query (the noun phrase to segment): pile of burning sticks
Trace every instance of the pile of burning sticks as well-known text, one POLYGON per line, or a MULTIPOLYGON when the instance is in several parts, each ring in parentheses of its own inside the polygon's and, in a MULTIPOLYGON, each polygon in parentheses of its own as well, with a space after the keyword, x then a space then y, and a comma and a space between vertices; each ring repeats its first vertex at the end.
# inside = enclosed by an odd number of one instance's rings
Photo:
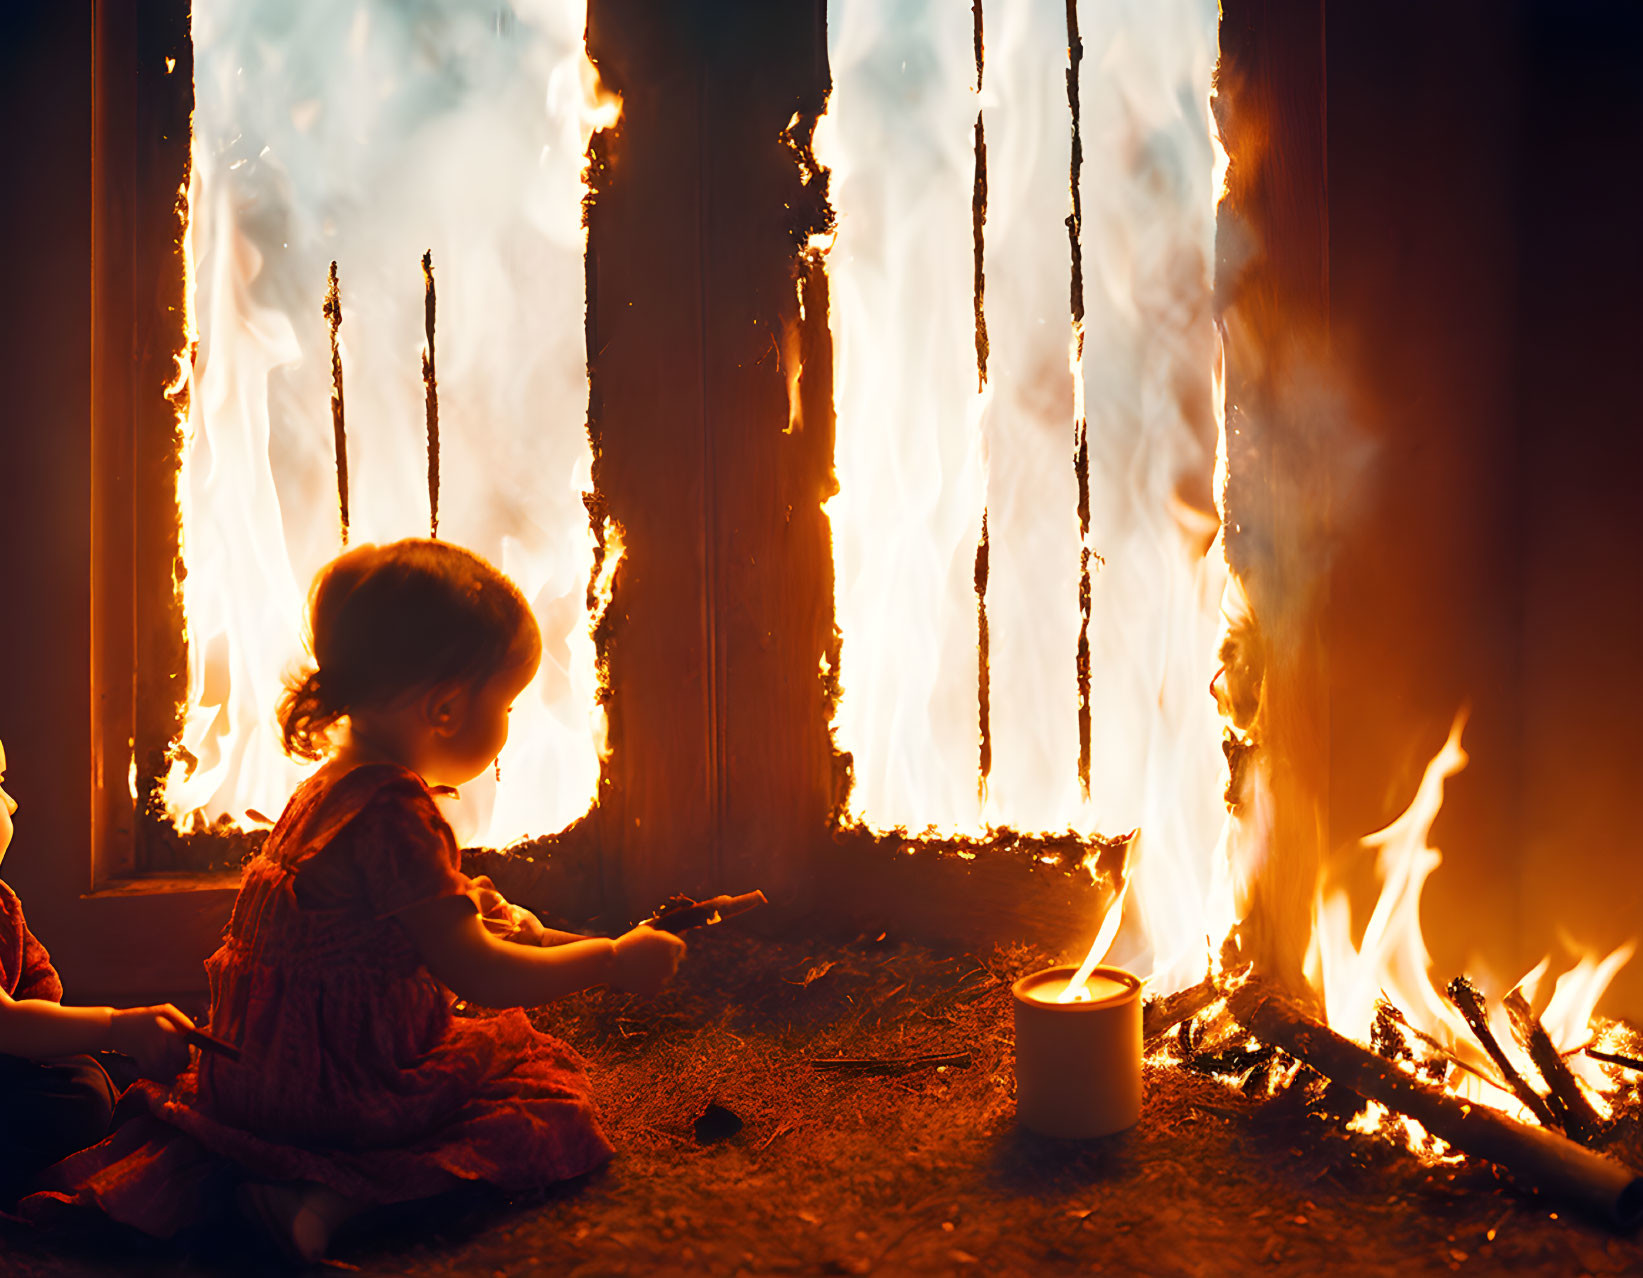
POLYGON ((1451 981, 1446 992, 1490 1064, 1473 1064, 1459 1051, 1414 1028, 1391 1002, 1380 1000, 1369 1048, 1335 1032, 1312 1009, 1245 971, 1211 976, 1182 992, 1149 1001, 1144 1011, 1143 1034, 1148 1055, 1222 1078, 1254 1098, 1301 1086, 1320 1106, 1338 1109, 1340 1088, 1352 1093, 1357 1110, 1371 1103, 1416 1124, 1428 1143, 1422 1147, 1435 1156, 1466 1155, 1492 1163, 1519 1184, 1567 1202, 1626 1230, 1643 1222, 1643 1100, 1643 1037, 1621 1023, 1605 1024, 1596 1038, 1606 1046, 1577 1049, 1604 1063, 1614 1086, 1595 1103, 1522 995, 1515 990, 1503 1000, 1517 1047, 1533 1066, 1535 1079, 1513 1062, 1490 1026, 1484 997, 1466 976, 1451 981), (1516 1098, 1533 1123, 1461 1093, 1468 1077, 1516 1098), (1630 1054, 1607 1049, 1624 1045, 1630 1054))

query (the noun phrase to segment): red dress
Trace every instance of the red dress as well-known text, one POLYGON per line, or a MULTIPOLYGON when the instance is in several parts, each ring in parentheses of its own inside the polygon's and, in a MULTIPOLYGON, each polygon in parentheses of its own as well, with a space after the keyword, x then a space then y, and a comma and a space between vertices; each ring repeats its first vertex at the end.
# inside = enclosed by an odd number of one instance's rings
POLYGON ((518 1008, 484 1019, 454 1018, 449 994, 424 967, 396 912, 436 898, 470 893, 453 835, 419 776, 395 765, 377 764, 315 777, 298 790, 243 879, 224 943, 208 961, 212 1032, 241 1046, 241 1062, 205 1054, 168 1089, 146 1082, 130 1089, 120 1108, 134 1116, 103 1143, 64 1160, 47 1174, 54 1191, 27 1200, 36 1213, 51 1211, 52 1199, 95 1206, 113 1218, 163 1237, 222 1209, 236 1179, 317 1181, 362 1204, 382 1204, 433 1196, 466 1181, 484 1181, 509 1192, 533 1189, 589 1172, 614 1152, 597 1124, 580 1058, 568 1046, 535 1030, 518 1008))
POLYGON ((37 999, 60 1004, 64 989, 47 951, 28 928, 20 900, 9 886, 0 881, 0 989, 18 1001, 37 999))

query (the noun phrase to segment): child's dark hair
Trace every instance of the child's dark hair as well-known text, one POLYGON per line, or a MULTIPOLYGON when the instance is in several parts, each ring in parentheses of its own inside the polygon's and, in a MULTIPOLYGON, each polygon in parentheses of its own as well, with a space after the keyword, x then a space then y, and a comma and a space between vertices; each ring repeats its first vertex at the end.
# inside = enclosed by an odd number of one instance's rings
POLYGON ((410 538, 385 545, 362 545, 344 553, 319 571, 309 595, 309 643, 315 664, 290 681, 278 711, 286 753, 314 761, 327 753, 326 730, 353 709, 386 704, 407 693, 448 681, 482 680, 499 671, 521 639, 540 645, 540 636, 526 600, 511 581, 479 555, 448 542, 410 538))

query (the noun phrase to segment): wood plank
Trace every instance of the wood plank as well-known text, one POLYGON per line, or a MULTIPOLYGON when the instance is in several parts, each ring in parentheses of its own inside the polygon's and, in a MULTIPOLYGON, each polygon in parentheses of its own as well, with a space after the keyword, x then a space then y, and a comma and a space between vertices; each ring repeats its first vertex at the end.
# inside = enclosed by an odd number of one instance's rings
POLYGON ((687 6, 656 7, 639 0, 595 0, 589 5, 588 48, 604 83, 622 96, 622 119, 612 134, 589 212, 588 327, 596 485, 609 513, 624 529, 625 547, 603 647, 612 690, 609 706, 611 756, 601 776, 598 813, 606 904, 613 914, 637 919, 673 891, 708 892, 715 839, 716 746, 713 630, 706 523, 708 509, 701 263, 703 196, 700 180, 700 66, 692 55, 695 34, 687 6))
POLYGON ((133 529, 135 524, 134 453, 134 353, 136 289, 136 8, 128 4, 99 3, 94 6, 92 55, 91 250, 91 645, 92 759, 91 856, 87 886, 135 870, 134 809, 128 778, 134 732, 135 659, 133 529))
POLYGON ((832 803, 832 751, 821 667, 833 638, 831 536, 820 504, 833 490, 832 356, 824 272, 805 257, 809 238, 831 224, 824 179, 808 154, 809 133, 824 107, 828 86, 823 5, 817 0, 778 6, 742 0, 735 5, 703 5, 704 352, 710 474, 719 772, 719 848, 713 890, 763 889, 775 902, 791 901, 807 891, 810 852, 826 829, 832 803))
POLYGON ((136 31, 134 72, 136 84, 134 293, 132 314, 134 520, 131 534, 137 680, 132 735, 137 764, 137 867, 153 871, 174 868, 174 840, 149 837, 148 832, 165 824, 161 789, 185 711, 188 670, 181 595, 183 566, 178 485, 187 390, 166 394, 193 360, 187 331, 186 194, 190 168, 193 61, 187 0, 163 0, 143 6, 136 31))

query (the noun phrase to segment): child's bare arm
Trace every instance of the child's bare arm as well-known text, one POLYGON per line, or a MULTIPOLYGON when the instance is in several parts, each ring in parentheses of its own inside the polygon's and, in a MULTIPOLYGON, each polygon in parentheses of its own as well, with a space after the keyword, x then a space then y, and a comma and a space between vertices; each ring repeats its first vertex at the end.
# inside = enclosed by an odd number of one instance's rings
POLYGON ((460 997, 490 1007, 535 1006, 595 985, 607 984, 636 993, 654 993, 671 975, 685 946, 675 938, 648 928, 637 928, 615 941, 589 937, 547 947, 512 944, 493 935, 465 897, 448 897, 404 910, 398 916, 432 974, 460 997))
POLYGON ((32 1059, 49 1059, 106 1050, 118 1051, 134 1057, 147 1075, 164 1078, 173 1075, 187 1064, 189 1049, 177 1030, 194 1027, 191 1019, 170 1004, 128 1009, 105 1007, 66 1007, 41 999, 15 1000, 0 990, 0 1053, 32 1059))

